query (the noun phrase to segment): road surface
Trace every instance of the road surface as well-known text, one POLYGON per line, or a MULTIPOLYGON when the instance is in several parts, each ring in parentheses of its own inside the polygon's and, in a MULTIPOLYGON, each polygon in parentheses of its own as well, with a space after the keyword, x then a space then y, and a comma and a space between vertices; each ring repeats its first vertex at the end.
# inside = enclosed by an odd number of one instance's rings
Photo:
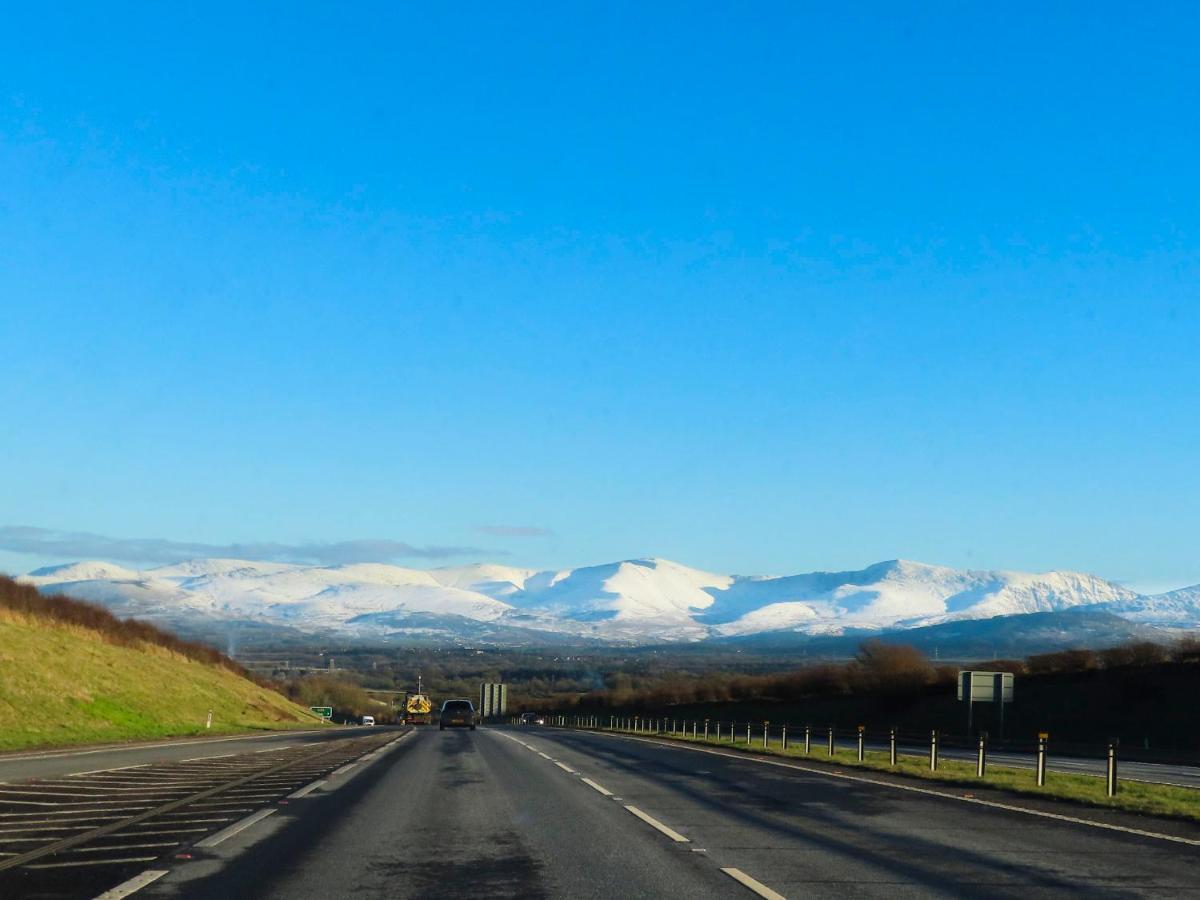
MULTIPOLYGON (((900 788, 848 773, 841 777, 733 754, 620 736, 545 728, 481 728, 475 732, 417 729, 373 754, 344 776, 333 773, 258 819, 249 817, 214 844, 211 837, 172 850, 145 866, 137 898, 364 898, 861 897, 1200 896, 1200 827, 1136 819, 1148 834, 1133 833, 1107 813, 1109 828, 1070 819, 1090 816, 1084 808, 1066 808, 1067 818, 1007 809, 900 788)), ((90 898, 113 884, 88 884, 90 898)))
POLYGON ((67 748, 12 752, 0 755, 0 781, 54 777, 156 762, 208 758, 246 752, 307 744, 314 744, 363 733, 362 727, 345 728, 331 726, 318 730, 215 737, 201 737, 133 744, 78 748, 67 748))

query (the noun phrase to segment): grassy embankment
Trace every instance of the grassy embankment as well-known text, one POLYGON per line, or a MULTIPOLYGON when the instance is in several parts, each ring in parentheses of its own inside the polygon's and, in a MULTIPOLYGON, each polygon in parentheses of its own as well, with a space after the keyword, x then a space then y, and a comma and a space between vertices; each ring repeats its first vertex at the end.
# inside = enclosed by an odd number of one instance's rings
POLYGON ((863 762, 858 762, 856 750, 838 747, 830 758, 826 745, 813 743, 810 756, 804 754, 803 745, 790 744, 786 751, 781 749, 776 738, 774 745, 764 750, 761 739, 748 743, 744 740, 718 742, 713 738, 658 734, 656 738, 788 758, 822 767, 876 770, 936 782, 946 786, 963 787, 986 794, 995 790, 1048 799, 1063 800, 1136 813, 1200 820, 1200 790, 1126 780, 1120 781, 1116 798, 1107 798, 1103 777, 1048 772, 1045 785, 1038 788, 1033 770, 989 765, 984 778, 977 777, 974 762, 940 759, 937 771, 930 771, 928 757, 899 755, 896 767, 890 765, 888 752, 866 750, 863 762))
POLYGON ((139 624, 128 633, 105 630, 106 617, 94 628, 78 623, 94 613, 84 604, 57 607, 45 606, 7 578, 0 582, 0 666, 0 750, 45 746, 155 739, 173 736, 260 731, 319 726, 319 720, 305 709, 242 676, 230 662, 211 651, 216 661, 205 659, 204 649, 194 648, 158 631, 164 643, 155 642, 156 630, 139 624), (208 710, 214 711, 211 731, 205 727, 208 710))

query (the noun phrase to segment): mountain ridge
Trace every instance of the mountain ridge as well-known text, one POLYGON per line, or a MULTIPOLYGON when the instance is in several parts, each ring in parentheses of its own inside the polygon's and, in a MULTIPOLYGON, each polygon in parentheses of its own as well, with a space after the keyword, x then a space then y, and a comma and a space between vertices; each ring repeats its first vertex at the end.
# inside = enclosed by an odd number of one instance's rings
POLYGON ((615 643, 694 642, 769 634, 827 635, 894 631, 1003 616, 1092 608, 1144 626, 1176 629, 1200 627, 1200 585, 1149 597, 1089 573, 959 569, 904 559, 883 560, 858 570, 772 575, 727 575, 694 568, 664 558, 648 557, 566 569, 540 570, 486 563, 418 569, 378 562, 322 566, 230 559, 198 559, 139 571, 94 560, 44 567, 19 578, 45 592, 56 591, 106 605, 118 614, 199 629, 235 621, 356 637, 403 639, 407 630, 450 638, 508 633, 615 643))

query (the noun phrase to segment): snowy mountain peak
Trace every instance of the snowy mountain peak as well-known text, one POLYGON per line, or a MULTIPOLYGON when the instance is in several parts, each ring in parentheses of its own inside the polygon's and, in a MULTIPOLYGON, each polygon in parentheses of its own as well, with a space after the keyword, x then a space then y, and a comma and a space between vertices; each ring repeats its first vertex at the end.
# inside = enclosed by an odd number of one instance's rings
POLYGON ((140 575, 136 571, 103 561, 83 561, 73 563, 44 567, 31 571, 27 577, 31 582, 64 583, 99 580, 116 581, 137 579, 140 575))
POLYGON ((886 560, 854 571, 773 576, 717 574, 666 559, 647 557, 561 570, 535 570, 487 563, 422 570, 386 564, 315 566, 227 559, 195 560, 140 572, 103 562, 84 562, 38 569, 24 578, 44 591, 59 590, 108 605, 120 613, 163 621, 246 621, 362 636, 403 635, 409 630, 450 635, 516 632, 645 643, 784 632, 819 634, 918 627, 1002 615, 1057 612, 1086 606, 1150 625, 1193 627, 1200 624, 1200 586, 1155 597, 1142 596, 1096 576, 1077 572, 1030 573, 957 569, 901 559, 886 560))

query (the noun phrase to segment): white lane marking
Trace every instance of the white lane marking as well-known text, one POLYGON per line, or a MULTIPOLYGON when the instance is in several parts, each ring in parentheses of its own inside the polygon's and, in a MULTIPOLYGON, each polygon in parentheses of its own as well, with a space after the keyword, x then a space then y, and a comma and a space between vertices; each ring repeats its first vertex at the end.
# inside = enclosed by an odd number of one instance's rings
POLYGON ((547 760, 551 760, 551 757, 546 754, 545 753, 540 751, 536 751, 539 756, 547 760))
POLYGON ((579 774, 573 770, 569 767, 563 763, 559 761, 554 761, 554 764, 561 769, 569 774, 579 774))
POLYGON ((121 900, 168 874, 168 870, 146 870, 138 875, 97 896, 94 900, 121 900))
POLYGON ((217 755, 193 757, 185 759, 179 761, 185 763, 228 758, 237 755, 236 753, 226 753, 217 755))
POLYGON ((150 842, 144 843, 89 846, 63 851, 69 853, 85 853, 151 849, 163 847, 178 847, 178 841, 169 841, 167 842, 150 842))
POLYGON ((583 777, 581 781, 606 797, 611 797, 614 795, 605 788, 589 778, 583 777))
POLYGON ((28 864, 24 868, 41 870, 46 869, 69 868, 102 865, 108 865, 154 861, 157 857, 152 856, 143 856, 143 857, 108 859, 40 864, 28 864))
POLYGON ((324 779, 320 779, 311 783, 288 795, 286 799, 298 799, 306 796, 320 787, 327 783, 324 779))
POLYGON ((78 777, 90 775, 103 774, 147 767, 150 763, 139 764, 110 768, 93 770, 76 773, 69 773, 66 777, 78 777))
POLYGON ((272 807, 260 810, 245 818, 212 835, 197 842, 195 847, 211 847, 216 846, 276 812, 277 808, 272 807))
POLYGON ((282 731, 263 735, 237 736, 165 742, 147 742, 124 746, 107 746, 86 750, 68 750, 29 754, 0 755, 0 764, 16 760, 47 759, 89 755, 109 752, 120 753, 139 750, 152 750, 169 747, 188 746, 199 744, 213 744, 237 741, 280 739, 285 735, 290 738, 299 735, 320 733, 329 734, 352 730, 344 728, 333 729, 309 729, 298 731, 282 731))
POLYGON ((357 766, 357 762, 351 762, 335 770, 330 773, 331 776, 338 776, 350 771, 357 766))
POLYGON ((737 868, 724 867, 720 870, 759 896, 771 900, 787 900, 784 896, 773 890, 737 868))
POLYGON ((1117 825, 1058 814, 972 797, 967 797, 935 790, 809 767, 793 763, 732 753, 674 742, 668 744, 660 741, 621 735, 612 735, 622 739, 654 744, 658 746, 711 754, 737 761, 769 765, 851 782, 869 784, 922 795, 992 808, 1094 828, 1194 846, 1200 846, 1200 840, 1117 825))
POLYGON ((690 842, 690 840, 661 822, 632 805, 625 805, 624 808, 637 817, 665 835, 675 842, 690 842))

